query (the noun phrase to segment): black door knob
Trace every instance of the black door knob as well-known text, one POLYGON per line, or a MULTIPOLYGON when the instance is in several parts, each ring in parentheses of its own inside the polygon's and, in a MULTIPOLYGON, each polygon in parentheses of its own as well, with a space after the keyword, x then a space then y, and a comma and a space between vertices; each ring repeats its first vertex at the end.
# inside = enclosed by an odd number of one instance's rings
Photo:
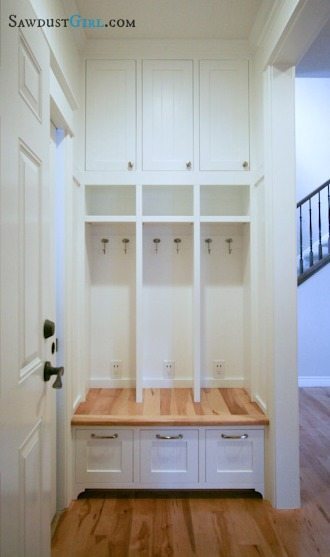
POLYGON ((56 375, 57 376, 52 386, 53 388, 58 389, 62 388, 62 382, 61 377, 63 376, 64 372, 64 368, 62 367, 52 367, 51 362, 47 361, 44 366, 44 381, 49 381, 52 375, 56 375))

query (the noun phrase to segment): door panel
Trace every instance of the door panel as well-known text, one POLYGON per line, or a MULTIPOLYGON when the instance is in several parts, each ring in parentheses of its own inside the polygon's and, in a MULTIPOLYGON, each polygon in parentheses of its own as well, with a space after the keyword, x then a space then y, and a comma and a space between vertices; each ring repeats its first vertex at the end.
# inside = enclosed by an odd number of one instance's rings
POLYGON ((143 65, 143 170, 188 170, 192 169, 193 143, 193 92, 192 61, 186 60, 144 60, 143 65))
POLYGON ((86 116, 86 170, 116 170, 131 170, 136 167, 136 74, 135 61, 129 60, 116 61, 108 60, 92 60, 87 63, 86 116))
POLYGON ((21 556, 46 557, 50 554, 50 508, 51 486, 49 470, 52 466, 50 454, 51 401, 56 393, 43 379, 44 360, 52 360, 51 343, 55 338, 43 339, 43 323, 46 318, 54 320, 54 291, 49 279, 51 257, 50 240, 51 210, 49 200, 49 50, 42 32, 32 28, 9 28, 8 23, 9 14, 17 13, 21 19, 35 17, 28 0, 3 0, 1 4, 1 146, 1 181, 1 379, 0 385, 1 441, 0 463, 1 477, 1 541, 0 552, 3 557, 21 556))
POLYGON ((41 294, 41 243, 42 233, 40 220, 42 204, 41 171, 41 162, 34 153, 21 143, 19 147, 19 220, 20 224, 19 237, 19 296, 20 356, 21 365, 20 370, 20 380, 24 379, 32 373, 37 372, 42 364, 42 354, 40 324, 42 319, 41 294))
POLYGON ((249 168, 249 120, 248 97, 248 62, 243 60, 232 60, 212 61, 202 60, 200 64, 200 170, 245 170, 249 168))

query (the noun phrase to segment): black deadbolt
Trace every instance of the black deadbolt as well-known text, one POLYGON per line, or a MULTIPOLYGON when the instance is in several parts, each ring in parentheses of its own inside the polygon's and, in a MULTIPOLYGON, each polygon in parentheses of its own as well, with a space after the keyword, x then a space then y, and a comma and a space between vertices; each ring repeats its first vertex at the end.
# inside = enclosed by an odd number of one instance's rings
POLYGON ((55 324, 53 321, 46 319, 44 323, 43 331, 44 339, 46 339, 54 335, 55 333, 55 324))

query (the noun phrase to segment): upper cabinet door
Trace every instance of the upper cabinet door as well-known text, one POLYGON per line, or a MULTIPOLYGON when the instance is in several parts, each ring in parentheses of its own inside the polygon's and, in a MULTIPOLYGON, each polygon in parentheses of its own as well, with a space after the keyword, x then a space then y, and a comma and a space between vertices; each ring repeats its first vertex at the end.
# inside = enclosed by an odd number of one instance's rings
POLYGON ((148 60, 143 62, 143 170, 190 170, 193 165, 192 159, 193 153, 193 68, 192 61, 182 60, 148 60))
POLYGON ((248 62, 243 60, 226 60, 222 61, 200 61, 200 170, 249 170, 249 117, 248 94, 248 62))
POLYGON ((136 166, 136 68, 135 61, 91 60, 87 62, 86 120, 86 170, 114 171, 133 170, 136 166))

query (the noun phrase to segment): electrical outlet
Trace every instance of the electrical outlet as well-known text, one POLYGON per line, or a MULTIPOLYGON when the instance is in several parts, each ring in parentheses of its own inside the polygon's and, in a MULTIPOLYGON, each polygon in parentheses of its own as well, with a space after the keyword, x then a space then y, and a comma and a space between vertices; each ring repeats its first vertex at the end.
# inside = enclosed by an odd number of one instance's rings
POLYGON ((225 361, 223 360, 214 360, 213 363, 213 374, 214 378, 219 378, 224 376, 225 374, 225 361))
POLYGON ((111 374, 112 378, 120 378, 122 374, 122 361, 120 360, 112 360, 111 363, 111 374))
POLYGON ((163 371, 164 377, 169 378, 173 378, 175 374, 175 361, 173 360, 164 360, 163 363, 163 371))

